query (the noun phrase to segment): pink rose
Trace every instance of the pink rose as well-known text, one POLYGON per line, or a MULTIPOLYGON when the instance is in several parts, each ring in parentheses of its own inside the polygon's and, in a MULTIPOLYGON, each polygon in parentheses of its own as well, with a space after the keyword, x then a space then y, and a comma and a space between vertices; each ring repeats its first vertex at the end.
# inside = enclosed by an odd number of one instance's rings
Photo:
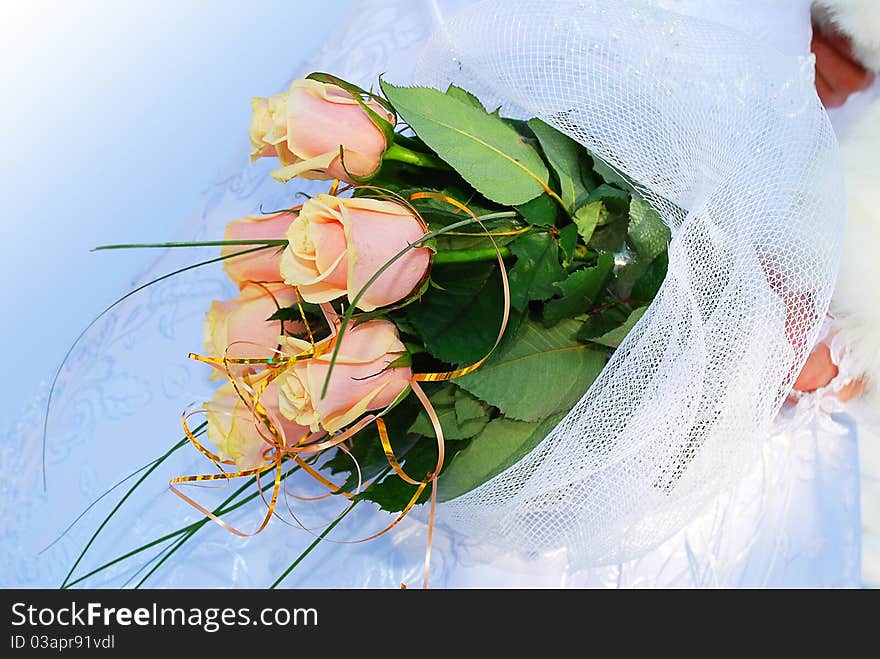
MULTIPOLYGON (((270 247, 242 256, 236 256, 223 261, 225 272, 233 282, 240 286, 247 282, 282 282, 280 267, 282 248, 270 247)), ((280 212, 268 215, 251 216, 231 221, 227 226, 224 239, 230 241, 270 239, 268 240, 283 240, 291 223, 296 217, 296 213, 288 212, 280 212)), ((258 246, 236 245, 224 245, 221 250, 221 257, 253 249, 258 246)))
MULTIPOLYGON (((287 93, 253 100, 253 117, 249 133, 252 145, 252 161, 262 157, 278 157, 283 167, 271 173, 273 177, 282 182, 298 177, 323 180, 338 179, 352 183, 340 161, 340 147, 344 148, 345 168, 357 177, 369 176, 378 169, 387 146, 384 134, 352 95, 338 86, 307 79, 298 79, 293 82, 287 93)), ((393 124, 394 117, 378 104, 371 101, 366 106, 393 124)))
MULTIPOLYGON (((423 222, 404 206, 395 202, 363 198, 344 198, 321 194, 307 201, 287 231, 288 244, 281 259, 281 272, 286 283, 298 287, 305 301, 322 304, 346 294, 351 302, 367 281, 387 262, 405 247, 422 238, 427 233, 423 222)), ((421 247, 412 249, 390 266, 366 291, 357 304, 358 308, 369 311, 398 302, 408 296, 425 278, 431 259, 431 250, 421 247)))
MULTIPOLYGON (((389 405, 408 387, 412 374, 408 366, 388 368, 395 360, 407 353, 394 324, 385 320, 370 320, 345 332, 325 397, 321 399, 321 392, 328 372, 332 349, 327 350, 318 356, 295 363, 277 378, 280 412, 286 418, 316 431, 320 428, 332 433, 349 425, 367 411, 382 409, 389 405)), ((288 353, 296 354, 311 347, 307 342, 297 339, 287 338, 288 353)))
MULTIPOLYGON (((205 404, 208 438, 214 445, 220 458, 233 460, 240 470, 252 469, 267 464, 263 453, 273 447, 267 440, 272 440, 271 432, 251 411, 240 398, 231 384, 227 382, 217 390, 212 400, 205 404)), ((310 433, 309 429, 287 419, 279 413, 278 404, 279 398, 277 385, 273 381, 261 394, 259 400, 276 430, 283 435, 286 445, 290 446, 294 445, 310 433)))
MULTIPOLYGON (((227 347, 239 341, 247 342, 231 346, 229 357, 255 359, 274 357, 273 350, 278 346, 283 322, 266 320, 280 308, 296 304, 296 290, 278 283, 266 285, 245 284, 237 298, 226 301, 213 301, 207 314, 204 330, 204 344, 207 356, 222 357, 227 347)), ((284 322, 285 329, 289 329, 291 323, 284 322)))

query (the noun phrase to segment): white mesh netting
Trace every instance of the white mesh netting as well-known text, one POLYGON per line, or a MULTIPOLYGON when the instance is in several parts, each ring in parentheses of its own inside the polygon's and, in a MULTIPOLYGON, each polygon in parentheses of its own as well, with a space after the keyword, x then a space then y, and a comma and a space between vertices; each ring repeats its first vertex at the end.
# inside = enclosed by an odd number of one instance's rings
POLYGON ((664 539, 693 517, 711 496, 740 476, 758 455, 761 443, 816 335, 832 291, 842 231, 843 205, 835 139, 813 88, 811 61, 780 54, 740 33, 714 23, 669 12, 643 1, 509 2, 476 3, 448 21, 429 44, 416 67, 415 82, 441 88, 452 82, 477 93, 489 107, 503 105, 507 114, 536 115, 570 135, 631 179, 673 230, 668 276, 658 297, 587 394, 549 436, 523 460, 475 490, 442 506, 440 518, 466 535, 529 551, 567 546, 576 563, 599 564, 635 557, 664 539))

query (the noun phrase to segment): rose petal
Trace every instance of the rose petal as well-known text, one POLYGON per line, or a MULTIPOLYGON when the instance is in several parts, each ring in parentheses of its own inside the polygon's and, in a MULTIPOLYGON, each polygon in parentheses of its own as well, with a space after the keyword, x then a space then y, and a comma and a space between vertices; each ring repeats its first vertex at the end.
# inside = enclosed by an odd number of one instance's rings
MULTIPOLYGON (((353 207, 343 206, 343 219, 349 248, 348 299, 353 302, 357 294, 375 273, 404 248, 425 236, 425 230, 418 220, 411 215, 390 214, 383 209, 360 206, 353 207)), ((414 248, 395 261, 379 278, 368 287, 357 303, 358 308, 369 311, 398 302, 410 294, 424 277, 430 262, 430 250, 426 248, 414 248)), ((389 202, 384 202, 390 206, 400 206, 389 202)))

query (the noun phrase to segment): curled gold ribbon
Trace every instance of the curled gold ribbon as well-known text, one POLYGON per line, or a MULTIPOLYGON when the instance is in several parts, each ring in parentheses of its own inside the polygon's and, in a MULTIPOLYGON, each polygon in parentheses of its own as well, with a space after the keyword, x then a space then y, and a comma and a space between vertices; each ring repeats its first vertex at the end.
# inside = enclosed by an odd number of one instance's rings
MULTIPOLYGON (((307 474, 328 491, 317 497, 294 496, 301 501, 312 501, 339 494, 351 500, 371 485, 362 483, 359 465, 345 443, 372 423, 376 424, 381 446, 390 467, 398 477, 417 488, 396 518, 380 530, 366 537, 353 540, 323 539, 338 544, 355 544, 370 541, 392 530, 408 515, 430 484, 431 490, 422 588, 428 587, 438 491, 437 480, 445 462, 445 440, 438 414, 419 383, 448 381, 476 371, 492 356, 503 338, 509 321, 511 303, 509 283, 501 251, 492 234, 476 214, 465 204, 444 194, 426 191, 413 193, 407 199, 393 192, 373 188, 409 208, 423 225, 427 226, 412 202, 422 199, 440 200, 469 215, 489 238, 497 254, 504 297, 503 313, 498 333, 492 346, 482 358, 467 366, 450 371, 412 374, 410 387, 421 403, 435 432, 438 454, 434 469, 421 478, 415 478, 406 472, 395 455, 383 417, 394 403, 376 414, 369 414, 347 429, 331 436, 308 434, 289 445, 282 430, 274 422, 260 400, 268 385, 293 364, 324 354, 332 348, 338 334, 339 316, 329 303, 322 304, 321 309, 329 328, 329 336, 316 342, 298 291, 296 299, 297 307, 304 324, 310 347, 295 355, 284 355, 279 344, 274 350, 275 356, 264 358, 231 358, 227 347, 222 357, 203 356, 191 353, 190 358, 222 370, 241 401, 253 417, 256 428, 267 445, 263 453, 265 464, 256 468, 227 472, 222 466, 234 464, 231 460, 222 459, 199 442, 189 426, 188 418, 201 411, 182 414, 182 422, 187 438, 219 471, 214 474, 180 476, 170 480, 169 489, 201 513, 228 531, 240 537, 254 536, 264 530, 273 516, 278 516, 276 510, 282 487, 282 464, 287 459, 292 459, 307 474), (254 475, 261 496, 266 506, 266 513, 255 531, 247 533, 231 525, 179 489, 177 485, 235 479, 254 475), (303 456, 316 457, 337 446, 351 457, 358 473, 358 483, 355 493, 347 492, 317 471, 303 456), (266 500, 260 478, 270 471, 274 472, 271 496, 266 500), (240 376, 233 373, 232 365, 246 367, 240 376), (260 365, 266 369, 258 374, 250 372, 260 365)), ((298 520, 287 501, 287 507, 299 527, 316 536, 298 520)), ((265 282, 247 282, 260 287, 275 299, 265 282)), ((353 500, 331 524, 341 518, 353 505, 353 500)), ((331 195, 339 192, 338 180, 331 190, 331 195)), ((284 320, 280 331, 284 333, 284 320)))

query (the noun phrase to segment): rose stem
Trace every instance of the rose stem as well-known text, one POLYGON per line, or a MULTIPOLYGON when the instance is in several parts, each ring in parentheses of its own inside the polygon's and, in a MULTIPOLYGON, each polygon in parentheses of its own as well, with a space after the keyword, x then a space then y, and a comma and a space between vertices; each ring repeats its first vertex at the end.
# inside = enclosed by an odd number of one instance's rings
MULTIPOLYGON (((440 251, 434 255, 433 265, 441 265, 495 261, 499 253, 493 247, 465 250, 456 250, 440 251)), ((573 261, 586 261, 596 258, 597 254, 581 245, 576 245, 573 261)), ((512 256, 510 248, 505 246, 499 248, 502 258, 508 258, 512 256)))
POLYGON ((439 158, 431 154, 416 152, 396 143, 390 145, 383 156, 383 160, 390 160, 404 163, 420 167, 448 171, 452 171, 452 168, 445 162, 439 158))

